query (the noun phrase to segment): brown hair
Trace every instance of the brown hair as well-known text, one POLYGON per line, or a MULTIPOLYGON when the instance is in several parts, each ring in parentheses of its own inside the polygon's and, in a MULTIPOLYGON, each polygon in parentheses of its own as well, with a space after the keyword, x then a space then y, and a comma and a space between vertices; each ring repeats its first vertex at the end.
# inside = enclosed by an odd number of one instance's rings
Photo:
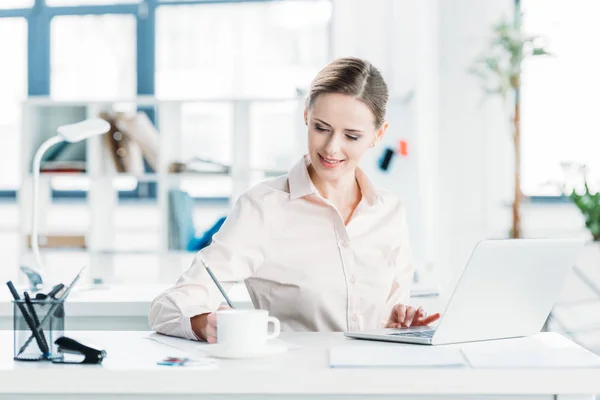
POLYGON ((345 58, 339 58, 326 65, 317 75, 311 83, 310 90, 306 104, 308 108, 312 107, 316 99, 320 94, 327 93, 338 93, 352 96, 366 104, 370 108, 374 115, 375 119, 375 125, 378 129, 382 124, 384 120, 386 111, 386 107, 389 95, 387 86, 379 70, 367 61, 361 59, 350 57, 345 58))

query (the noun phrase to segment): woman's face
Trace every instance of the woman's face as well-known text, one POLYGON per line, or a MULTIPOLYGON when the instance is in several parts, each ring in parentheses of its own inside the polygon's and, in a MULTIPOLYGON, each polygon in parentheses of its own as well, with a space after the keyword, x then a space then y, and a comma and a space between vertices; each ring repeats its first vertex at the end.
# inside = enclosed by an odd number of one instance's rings
POLYGON ((311 108, 305 110, 305 121, 308 127, 308 151, 315 171, 321 179, 328 181, 336 181, 349 173, 353 173, 366 151, 381 139, 387 128, 386 122, 378 130, 375 126, 375 116, 365 103, 348 95, 333 93, 327 93, 317 96, 311 108))

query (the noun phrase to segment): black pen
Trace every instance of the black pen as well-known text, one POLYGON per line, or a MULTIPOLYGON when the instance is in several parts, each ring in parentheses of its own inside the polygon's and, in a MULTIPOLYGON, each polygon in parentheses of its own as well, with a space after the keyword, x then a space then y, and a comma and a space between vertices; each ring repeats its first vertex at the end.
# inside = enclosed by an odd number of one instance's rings
POLYGON ((34 325, 33 321, 27 312, 23 304, 20 300, 20 298, 12 282, 13 281, 9 281, 6 283, 11 293, 25 320, 27 324, 32 332, 33 336, 36 340, 38 346, 46 358, 50 354, 47 346, 41 337, 38 331, 38 327, 34 325))
POLYGON ((202 258, 200 258, 201 261, 213 281, 222 295, 225 299, 229 306, 233 309, 235 309, 231 301, 222 287, 219 282, 214 275, 211 270, 202 258))
POLYGON ((25 291, 24 294, 25 302, 32 317, 38 331, 44 343, 45 347, 49 350, 48 344, 44 334, 43 329, 40 325, 40 322, 38 317, 37 312, 36 312, 28 292, 25 291))

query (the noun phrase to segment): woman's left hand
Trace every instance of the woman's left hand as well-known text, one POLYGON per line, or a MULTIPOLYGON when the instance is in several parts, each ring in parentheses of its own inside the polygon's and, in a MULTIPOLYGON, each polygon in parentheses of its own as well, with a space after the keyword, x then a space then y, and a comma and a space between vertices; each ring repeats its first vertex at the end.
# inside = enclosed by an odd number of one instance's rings
POLYGON ((392 310, 388 322, 385 327, 388 328, 404 328, 420 326, 425 326, 439 319, 441 315, 438 313, 428 316, 422 307, 416 308, 412 306, 401 304, 396 304, 392 310))

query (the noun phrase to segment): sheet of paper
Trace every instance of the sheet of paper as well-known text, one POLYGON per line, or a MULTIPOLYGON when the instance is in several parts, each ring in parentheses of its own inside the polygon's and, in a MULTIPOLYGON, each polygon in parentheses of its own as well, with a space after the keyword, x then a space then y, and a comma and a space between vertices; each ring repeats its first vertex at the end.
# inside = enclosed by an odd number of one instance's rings
POLYGON ((462 352, 457 348, 451 348, 431 346, 408 345, 370 346, 357 346, 346 345, 332 347, 329 352, 329 367, 336 367, 348 368, 357 367, 447 367, 466 366, 467 364, 462 352))
POLYGON ((149 334, 146 338, 153 341, 172 348, 177 349, 185 353, 192 354, 197 353, 202 351, 202 347, 208 345, 208 343, 189 340, 165 335, 154 332, 149 334))
MULTIPOLYGON (((213 346, 205 342, 200 342, 164 335, 154 332, 145 337, 148 339, 169 347, 180 350, 188 354, 203 354, 203 349, 207 346, 213 346)), ((290 350, 295 350, 301 348, 299 345, 281 340, 282 339, 272 339, 267 342, 270 344, 274 344, 286 346, 290 350)))
POLYGON ((580 346, 562 347, 553 348, 536 346, 531 348, 496 349, 472 348, 467 347, 462 350, 471 367, 476 368, 600 368, 600 358, 594 354, 580 346))

